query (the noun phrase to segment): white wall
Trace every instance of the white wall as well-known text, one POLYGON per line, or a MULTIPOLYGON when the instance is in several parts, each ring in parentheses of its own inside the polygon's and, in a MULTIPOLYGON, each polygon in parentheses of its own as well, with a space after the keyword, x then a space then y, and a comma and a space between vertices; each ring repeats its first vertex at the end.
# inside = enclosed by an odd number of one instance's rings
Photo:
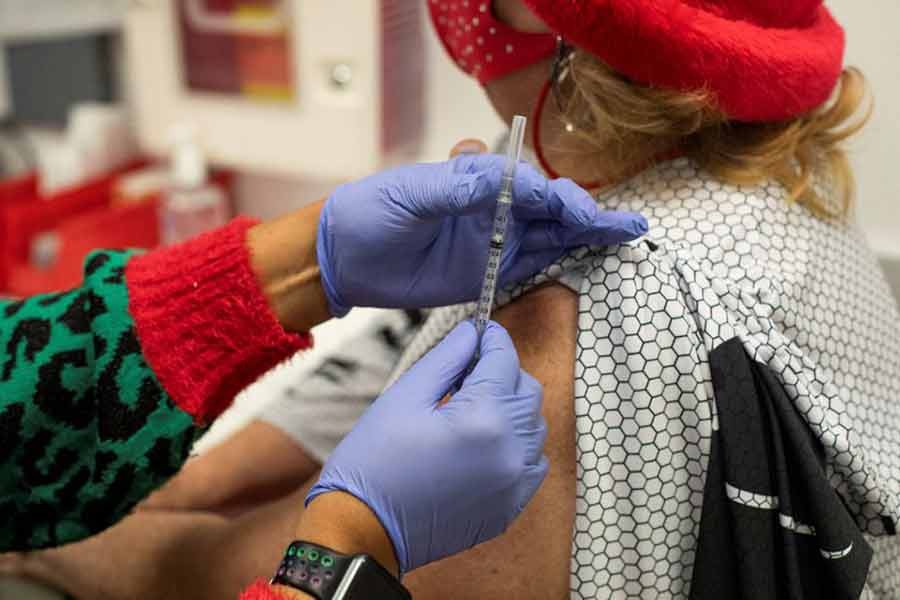
POLYGON ((881 254, 900 258, 900 36, 900 3, 896 0, 830 0, 828 4, 847 30, 848 44, 847 64, 859 66, 866 74, 872 87, 876 104, 873 120, 852 145, 852 156, 858 181, 859 197, 859 217, 873 247, 881 254))

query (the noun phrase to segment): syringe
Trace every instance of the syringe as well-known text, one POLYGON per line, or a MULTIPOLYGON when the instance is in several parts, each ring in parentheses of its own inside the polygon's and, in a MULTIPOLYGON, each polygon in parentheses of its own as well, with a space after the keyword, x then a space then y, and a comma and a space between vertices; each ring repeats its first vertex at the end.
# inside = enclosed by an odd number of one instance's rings
POLYGON ((500 265, 512 203, 513 183, 522 151, 527 121, 525 116, 515 116, 512 123, 500 191, 497 201, 492 231, 489 243, 488 258, 480 296, 478 300, 475 315, 475 324, 478 335, 479 345, 487 324, 490 319, 493 306, 500 265))

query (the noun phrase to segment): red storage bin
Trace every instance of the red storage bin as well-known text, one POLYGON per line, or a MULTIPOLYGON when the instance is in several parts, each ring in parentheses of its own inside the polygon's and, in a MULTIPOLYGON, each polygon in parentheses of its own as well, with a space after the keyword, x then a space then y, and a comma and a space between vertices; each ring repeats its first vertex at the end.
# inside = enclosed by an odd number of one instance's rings
POLYGON ((8 288, 15 296, 24 296, 70 288, 78 284, 82 276, 83 261, 86 255, 98 248, 152 248, 158 245, 157 202, 146 202, 135 206, 113 207, 90 211, 65 220, 52 230, 59 240, 59 251, 57 261, 48 269, 33 266, 26 260, 14 265, 9 275, 8 288))
MULTIPOLYGON (((121 175, 147 165, 145 161, 139 161, 107 176, 44 198, 38 196, 36 178, 18 188, 26 194, 7 193, 7 199, 0 191, 0 254, 4 267, 0 265, 0 291, 8 295, 24 296, 67 289, 77 285, 81 281, 83 260, 88 253, 97 248, 152 248, 159 244, 157 201, 144 202, 136 205, 112 206, 111 202, 114 184, 121 175), (58 242, 58 250, 54 264, 42 268, 30 263, 31 246, 35 236, 53 232, 58 242)), ((233 176, 228 172, 216 172, 211 179, 224 188, 231 198, 233 176)))
POLYGON ((35 174, 31 173, 26 175, 6 180, 0 180, 0 207, 8 202, 23 198, 36 196, 38 192, 38 180, 35 174))
POLYGON ((24 202, 36 197, 38 193, 38 180, 36 174, 29 174, 22 177, 0 181, 0 292, 5 290, 12 262, 12 256, 7 247, 11 245, 12 234, 6 230, 4 216, 6 208, 20 202, 24 202))

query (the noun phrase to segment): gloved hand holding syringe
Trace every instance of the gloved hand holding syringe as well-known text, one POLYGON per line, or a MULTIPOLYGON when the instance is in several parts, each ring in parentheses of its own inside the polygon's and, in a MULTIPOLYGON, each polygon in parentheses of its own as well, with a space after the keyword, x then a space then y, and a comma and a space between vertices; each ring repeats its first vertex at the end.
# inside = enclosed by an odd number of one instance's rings
POLYGON ((513 128, 508 159, 494 154, 463 153, 447 162, 403 166, 342 186, 329 198, 321 212, 316 249, 323 286, 332 315, 341 317, 353 307, 427 308, 469 302, 478 298, 483 284, 485 249, 490 253, 489 288, 483 297, 483 322, 487 322, 494 289, 532 276, 580 245, 610 245, 632 240, 646 233, 646 221, 640 214, 601 210, 588 192, 567 179, 550 180, 529 164, 517 162, 524 137, 525 118, 521 118, 513 128), (486 249, 486 233, 492 229, 495 211, 500 235, 490 236, 502 243, 486 249), (340 241, 348 239, 365 241, 353 244, 340 241))

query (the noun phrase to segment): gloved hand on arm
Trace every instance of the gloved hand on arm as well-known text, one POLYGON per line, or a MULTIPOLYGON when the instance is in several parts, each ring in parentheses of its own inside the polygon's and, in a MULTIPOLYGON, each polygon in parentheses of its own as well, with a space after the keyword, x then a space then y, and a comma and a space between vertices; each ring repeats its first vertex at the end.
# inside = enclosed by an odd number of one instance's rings
MULTIPOLYGON (((488 154, 464 154, 446 162, 414 165, 395 168, 337 188, 326 200, 309 205, 291 214, 251 229, 247 238, 256 277, 279 322, 288 330, 304 331, 334 316, 341 317, 354 307, 415 308, 448 305, 477 299, 487 260, 489 241, 505 158, 488 154)), ((601 210, 590 194, 568 179, 548 180, 527 163, 520 164, 514 183, 512 214, 500 266, 500 286, 519 281, 543 269, 571 249, 583 245, 614 245, 635 239, 647 232, 647 222, 640 214, 601 210)))
POLYGON ((469 548, 502 534, 535 494, 547 473, 548 461, 542 454, 548 428, 541 414, 542 389, 539 383, 520 368, 517 354, 507 331, 495 323, 489 324, 480 346, 481 358, 456 393, 443 403, 445 396, 465 373, 479 342, 473 325, 468 322, 460 324, 449 336, 376 401, 331 456, 307 499, 308 513, 327 504, 336 491, 352 495, 374 513, 391 543, 401 574, 469 548))
MULTIPOLYGON (((421 164, 392 169, 338 188, 326 201, 319 220, 317 252, 323 286, 332 315, 341 317, 354 306, 413 308, 447 305, 474 300, 478 296, 487 260, 487 248, 505 158, 500 156, 465 154, 443 163, 421 164)), ((568 179, 549 180, 525 162, 519 165, 513 191, 512 217, 501 262, 500 285, 521 280, 543 269, 570 249, 582 245, 614 245, 635 239, 647 232, 647 221, 638 214, 602 210, 587 192, 568 179)))

